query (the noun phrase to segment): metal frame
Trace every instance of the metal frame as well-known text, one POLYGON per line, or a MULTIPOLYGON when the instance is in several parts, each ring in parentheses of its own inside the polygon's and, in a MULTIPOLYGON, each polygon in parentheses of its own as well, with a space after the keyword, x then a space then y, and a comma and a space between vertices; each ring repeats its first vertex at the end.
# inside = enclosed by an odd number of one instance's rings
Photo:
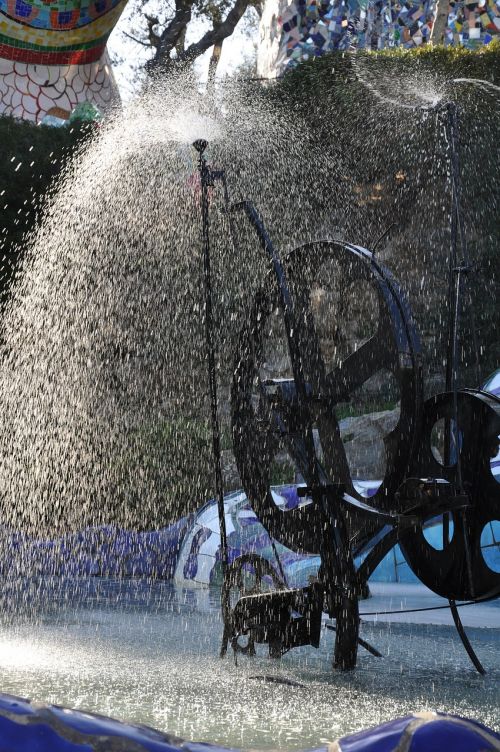
MULTIPOLYGON (((265 642, 275 657, 298 645, 319 643, 317 626, 324 610, 336 621, 334 666, 348 671, 356 665, 358 643, 376 655, 377 651, 359 639, 358 599, 374 569, 398 541, 410 566, 432 589, 448 598, 456 629, 477 671, 485 672, 466 636, 455 602, 461 594, 456 552, 451 542, 450 521, 460 525, 459 542, 463 544, 468 598, 485 597, 477 563, 478 528, 499 505, 499 489, 490 489, 491 498, 485 502, 463 464, 465 455, 461 448, 453 465, 450 445, 471 444, 467 460, 475 473, 487 443, 500 433, 500 401, 474 390, 458 390, 458 346, 464 275, 470 271, 460 201, 460 174, 458 158, 458 116, 456 106, 448 103, 443 109, 451 162, 451 239, 449 261, 449 317, 446 376, 447 392, 423 404, 419 345, 409 309, 397 284, 369 251, 346 243, 309 244, 282 261, 255 207, 246 200, 230 206, 224 172, 209 169, 204 156, 207 142, 194 142, 199 155, 206 325, 215 478, 219 514, 224 581, 222 603, 225 627, 220 655, 225 655, 229 643, 238 651, 238 636, 247 634, 250 644, 265 642), (233 238, 231 214, 242 211, 252 226, 269 264, 270 277, 257 299, 241 339, 242 346, 233 380, 232 407, 235 454, 243 483, 254 510, 272 537, 294 548, 320 554, 321 564, 317 582, 295 591, 282 583, 274 592, 243 595, 233 609, 229 603, 229 590, 240 582, 242 569, 250 564, 244 556, 229 566, 225 523, 215 369, 210 258, 208 189, 221 180, 233 238), (387 347, 406 375, 406 407, 397 460, 392 463, 382 493, 368 502, 356 495, 350 479, 334 414, 334 403, 364 379, 368 350, 379 356, 387 347), (344 372, 327 374, 315 351, 315 331, 308 318, 296 271, 305 248, 309 253, 335 253, 346 256, 375 281, 384 318, 384 333, 344 363, 344 372), (254 442, 255 422, 245 392, 259 347, 259 328, 272 300, 276 299, 282 312, 293 377, 290 381, 261 383, 260 395, 268 420, 269 432, 282 437, 307 484, 300 492, 310 503, 292 512, 282 513, 273 503, 264 469, 271 450, 254 442), (434 574, 425 565, 424 523, 436 515, 443 515, 443 566, 434 574), (437 404, 443 405, 446 429, 444 468, 437 472, 429 460, 430 420, 435 418, 437 404), (327 469, 318 461, 313 434, 314 414, 319 404, 333 457, 327 469), (486 437, 472 446, 463 419, 473 411, 486 437), (368 554, 356 572, 353 558, 364 553, 368 554), (393 341, 384 345, 388 327, 393 341), (460 243, 463 263, 457 262, 460 243)), ((487 579, 488 596, 500 594, 500 575, 487 579)))

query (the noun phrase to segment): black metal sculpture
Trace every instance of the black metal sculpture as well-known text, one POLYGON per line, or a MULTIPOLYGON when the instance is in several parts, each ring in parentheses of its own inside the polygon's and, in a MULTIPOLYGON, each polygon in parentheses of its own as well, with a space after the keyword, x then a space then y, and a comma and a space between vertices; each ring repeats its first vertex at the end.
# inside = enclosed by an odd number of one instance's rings
MULTIPOLYGON (((271 537, 295 551, 319 554, 322 562, 316 579, 303 589, 288 588, 283 573, 254 555, 241 557, 229 565, 224 551, 223 611, 225 626, 222 655, 230 642, 236 651, 253 653, 255 643, 268 643, 271 656, 278 656, 297 645, 319 645, 322 612, 335 619, 334 667, 351 670, 356 664, 359 643, 376 655, 377 651, 359 638, 358 598, 366 591, 368 578, 397 542, 412 570, 425 585, 448 600, 461 640, 478 671, 484 671, 463 630, 455 601, 489 599, 500 595, 500 574, 488 568, 481 552, 481 534, 485 526, 500 515, 500 487, 491 473, 490 460, 498 451, 500 428, 500 400, 477 389, 457 389, 459 318, 464 280, 469 269, 460 201, 456 107, 451 103, 443 107, 452 163, 452 220, 449 277, 449 322, 446 391, 424 402, 419 339, 405 298, 389 271, 368 250, 346 243, 324 241, 301 246, 281 260, 254 207, 246 201, 231 206, 231 212, 243 211, 254 228, 271 269, 243 329, 232 382, 231 405, 234 451, 242 483, 254 510, 271 537), (386 473, 375 495, 367 499, 355 489, 336 416, 336 405, 348 402, 354 391, 380 370, 390 373, 400 389, 400 414, 397 424, 385 439, 386 473), (345 283, 369 286, 378 310, 378 328, 358 350, 328 370, 311 306, 311 290, 325 265, 332 262, 345 283), (278 446, 285 446, 305 484, 299 491, 304 504, 285 512, 275 505, 270 488, 271 465, 278 446), (267 379, 260 376, 270 318, 276 309, 282 316, 292 375, 290 379, 267 379), (440 551, 427 542, 424 527, 438 516, 442 518, 443 541, 440 551), (439 420, 444 424, 443 455, 437 457, 431 446, 431 432, 439 420), (255 572, 255 592, 245 594, 242 578, 250 566, 255 572), (274 590, 259 592, 264 576, 271 576, 274 590), (232 603, 232 591, 244 594, 232 603), (355 558, 363 561, 356 569, 355 558)), ((199 148, 205 251, 208 255, 207 189, 224 174, 209 170, 199 148)), ((223 502, 218 503, 225 550, 223 502)))

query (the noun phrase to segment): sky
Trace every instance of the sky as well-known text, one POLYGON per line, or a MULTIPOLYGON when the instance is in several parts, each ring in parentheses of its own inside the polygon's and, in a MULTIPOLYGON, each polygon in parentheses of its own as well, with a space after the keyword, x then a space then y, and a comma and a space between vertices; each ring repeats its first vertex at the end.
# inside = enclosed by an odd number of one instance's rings
MULTIPOLYGON (((124 33, 131 33, 133 5, 130 4, 123 13, 108 42, 108 50, 111 56, 115 76, 123 101, 129 101, 134 98, 138 90, 138 84, 136 72, 138 63, 145 62, 148 56, 147 51, 138 44, 127 38, 124 33)), ((217 72, 218 78, 233 74, 241 65, 250 62, 255 59, 258 34, 258 25, 255 21, 256 15, 254 9, 249 9, 236 28, 232 36, 224 41, 221 58, 217 72)), ((208 24, 197 21, 188 26, 187 43, 198 40, 208 28, 208 24)), ((201 81, 206 81, 211 49, 196 61, 196 69, 201 81)))

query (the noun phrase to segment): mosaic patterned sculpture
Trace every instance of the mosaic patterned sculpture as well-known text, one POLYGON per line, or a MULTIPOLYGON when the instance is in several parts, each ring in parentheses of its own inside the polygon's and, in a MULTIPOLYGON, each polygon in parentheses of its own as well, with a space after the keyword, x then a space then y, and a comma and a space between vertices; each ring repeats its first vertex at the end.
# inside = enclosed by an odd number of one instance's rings
MULTIPOLYGON (((261 29, 262 48, 259 63, 260 75, 282 74, 286 69, 294 67, 300 62, 335 49, 346 50, 351 48, 366 49, 376 49, 399 46, 409 48, 422 45, 429 41, 436 12, 436 0, 327 0, 268 0, 264 11, 261 29)), ((471 48, 487 44, 500 32, 500 0, 451 0, 444 38, 445 45, 461 45, 471 48)))
MULTIPOLYGON (((39 752, 87 752, 102 750, 134 750, 146 752, 229 752, 226 748, 211 744, 185 741, 175 736, 146 727, 125 723, 100 715, 68 709, 53 705, 35 705, 26 700, 5 694, 0 694, 0 736, 4 752, 18 752, 35 749, 39 752)), ((317 747, 317 752, 388 752, 392 750, 410 750, 414 752, 445 749, 493 752, 499 749, 500 736, 490 729, 479 723, 455 716, 431 712, 413 714, 317 747)))
POLYGON ((116 89, 106 49, 106 42, 124 7, 126 0, 0 0, 0 113, 40 123, 48 115, 67 121, 74 108, 83 103, 92 103, 101 111, 108 107, 116 95, 116 89))
MULTIPOLYGON (((51 579, 55 577, 76 577, 87 583, 89 577, 156 578, 173 582, 180 587, 197 588, 221 584, 221 543, 216 499, 203 504, 195 514, 182 518, 168 527, 155 531, 137 532, 106 526, 75 532, 54 540, 35 539, 30 536, 0 528, 0 547, 11 552, 0 570, 2 577, 38 575, 51 579)), ((288 586, 303 587, 317 574, 321 559, 317 556, 297 553, 271 538, 252 509, 245 492, 237 491, 226 496, 224 500, 230 564, 242 555, 255 555, 266 560, 278 575, 282 570, 288 586)), ((418 582, 403 556, 400 546, 396 545, 381 562, 370 578, 370 582, 418 582)), ((500 521, 494 521, 483 541, 483 554, 494 570, 500 570, 500 521)), ((296 484, 272 488, 274 502, 286 511, 297 507, 301 501, 296 484)), ((426 538, 438 549, 442 538, 442 524, 437 523, 426 528, 426 538)), ((379 481, 359 481, 355 486, 368 497, 379 487, 379 481)), ((492 461, 492 472, 500 479, 500 456, 492 461)))

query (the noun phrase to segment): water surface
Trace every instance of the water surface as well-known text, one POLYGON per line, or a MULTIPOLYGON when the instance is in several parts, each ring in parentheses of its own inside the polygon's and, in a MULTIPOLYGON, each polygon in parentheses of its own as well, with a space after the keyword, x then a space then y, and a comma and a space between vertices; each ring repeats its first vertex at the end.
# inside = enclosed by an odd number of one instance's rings
MULTIPOLYGON (((386 622, 386 615, 362 624, 362 636, 383 652, 383 659, 376 659, 361 649, 357 671, 347 674, 334 673, 330 668, 334 635, 325 628, 320 649, 306 648, 286 655, 280 662, 271 662, 263 653, 253 660, 242 657, 219 660, 221 628, 218 591, 177 589, 165 583, 90 579, 86 580, 20 581, 4 587, 3 617, 0 627, 0 664, 2 668, 2 690, 38 701, 50 702, 107 714, 129 721, 144 723, 191 740, 202 740, 236 747, 294 749, 310 747, 413 711, 441 710, 476 718, 498 731, 500 727, 500 629, 491 628, 500 609, 492 607, 489 628, 468 627, 468 633, 489 673, 483 678, 474 671, 451 625, 386 622), (283 685, 257 678, 269 675, 290 678, 302 686, 283 685)), ((402 603, 393 590, 388 596, 379 595, 363 603, 361 611, 393 609, 402 603)))

